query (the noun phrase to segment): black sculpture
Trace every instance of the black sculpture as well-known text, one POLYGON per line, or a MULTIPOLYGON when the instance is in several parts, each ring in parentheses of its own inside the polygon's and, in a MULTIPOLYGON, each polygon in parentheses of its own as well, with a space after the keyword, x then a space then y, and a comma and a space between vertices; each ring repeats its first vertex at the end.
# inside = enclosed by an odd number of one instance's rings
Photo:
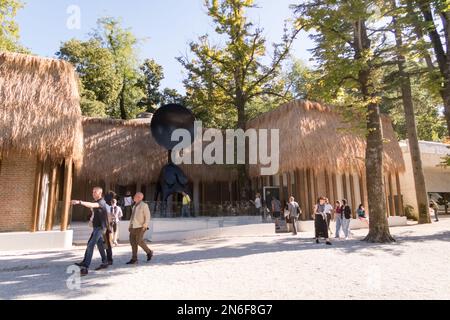
POLYGON ((159 196, 161 196, 161 215, 166 216, 167 201, 169 196, 175 193, 185 193, 190 195, 188 184, 189 180, 182 170, 173 163, 171 156, 172 150, 179 142, 177 141, 171 141, 172 133, 178 129, 184 129, 189 131, 193 143, 194 135, 194 126, 195 118, 191 111, 181 105, 171 104, 162 107, 157 110, 152 119, 151 126, 152 135, 159 145, 168 150, 168 164, 162 168, 157 187, 155 197, 155 202, 158 201, 159 196))

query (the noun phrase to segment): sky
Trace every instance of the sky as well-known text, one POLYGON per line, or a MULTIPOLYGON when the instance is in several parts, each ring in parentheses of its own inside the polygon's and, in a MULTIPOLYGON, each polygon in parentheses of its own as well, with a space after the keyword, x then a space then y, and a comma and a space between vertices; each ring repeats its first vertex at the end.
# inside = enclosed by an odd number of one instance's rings
MULTIPOLYGON (((26 6, 17 14, 17 21, 20 27, 20 43, 28 48, 35 54, 48 57, 54 57, 61 43, 73 38, 83 40, 88 38, 89 34, 96 25, 97 19, 104 16, 109 16, 121 18, 124 27, 129 28, 139 38, 144 40, 140 43, 139 52, 140 59, 151 58, 164 67, 165 78, 162 83, 162 87, 168 87, 184 92, 182 81, 184 77, 182 66, 174 58, 178 56, 189 55, 188 44, 204 34, 210 34, 213 43, 220 43, 219 39, 214 37, 214 26, 203 5, 203 0, 24 0, 26 6), (79 24, 73 18, 78 16, 79 11, 79 24)), ((292 18, 293 14, 289 6, 296 0, 256 0, 259 8, 250 10, 249 15, 252 22, 263 27, 269 50, 271 43, 280 41, 286 19, 292 18)), ((307 62, 310 58, 309 50, 313 45, 306 33, 302 33, 294 44, 292 55, 307 62)))

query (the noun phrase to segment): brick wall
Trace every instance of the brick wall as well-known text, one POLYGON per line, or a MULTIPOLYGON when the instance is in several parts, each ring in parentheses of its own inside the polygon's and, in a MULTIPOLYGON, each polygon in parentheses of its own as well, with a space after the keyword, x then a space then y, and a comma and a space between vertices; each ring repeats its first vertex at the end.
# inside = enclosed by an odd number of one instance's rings
POLYGON ((35 157, 27 156, 20 156, 16 154, 10 154, 1 160, 0 169, 0 232, 25 231, 30 231, 32 215, 33 198, 34 188, 35 172, 37 163, 35 157))

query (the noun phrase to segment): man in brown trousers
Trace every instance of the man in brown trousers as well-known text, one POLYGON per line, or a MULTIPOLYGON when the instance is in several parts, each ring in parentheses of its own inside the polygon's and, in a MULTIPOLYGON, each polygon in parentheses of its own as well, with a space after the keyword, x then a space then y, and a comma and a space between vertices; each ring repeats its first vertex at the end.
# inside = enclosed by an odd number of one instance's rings
POLYGON ((126 264, 137 264, 138 260, 137 254, 138 252, 138 245, 146 252, 147 256, 147 262, 151 260, 153 256, 153 253, 148 247, 144 240, 144 234, 149 228, 150 221, 151 217, 149 206, 143 201, 145 196, 141 193, 137 193, 134 197, 135 204, 133 208, 129 227, 130 237, 130 241, 132 249, 132 259, 126 264))

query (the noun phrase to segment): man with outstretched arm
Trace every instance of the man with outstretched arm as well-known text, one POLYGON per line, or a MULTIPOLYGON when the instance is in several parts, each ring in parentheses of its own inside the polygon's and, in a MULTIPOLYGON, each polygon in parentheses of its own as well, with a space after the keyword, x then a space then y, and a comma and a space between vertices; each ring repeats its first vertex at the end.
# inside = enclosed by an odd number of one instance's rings
POLYGON ((93 226, 93 231, 89 240, 87 246, 83 262, 75 264, 81 268, 80 272, 82 276, 88 275, 88 270, 90 266, 92 259, 95 246, 97 246, 102 259, 102 263, 96 270, 106 269, 108 266, 108 262, 104 242, 104 238, 109 227, 108 218, 108 209, 107 204, 103 197, 103 190, 99 187, 95 187, 93 190, 92 195, 95 202, 86 202, 78 200, 73 200, 71 205, 80 205, 86 208, 93 210, 93 214, 94 214, 92 222, 93 226))

